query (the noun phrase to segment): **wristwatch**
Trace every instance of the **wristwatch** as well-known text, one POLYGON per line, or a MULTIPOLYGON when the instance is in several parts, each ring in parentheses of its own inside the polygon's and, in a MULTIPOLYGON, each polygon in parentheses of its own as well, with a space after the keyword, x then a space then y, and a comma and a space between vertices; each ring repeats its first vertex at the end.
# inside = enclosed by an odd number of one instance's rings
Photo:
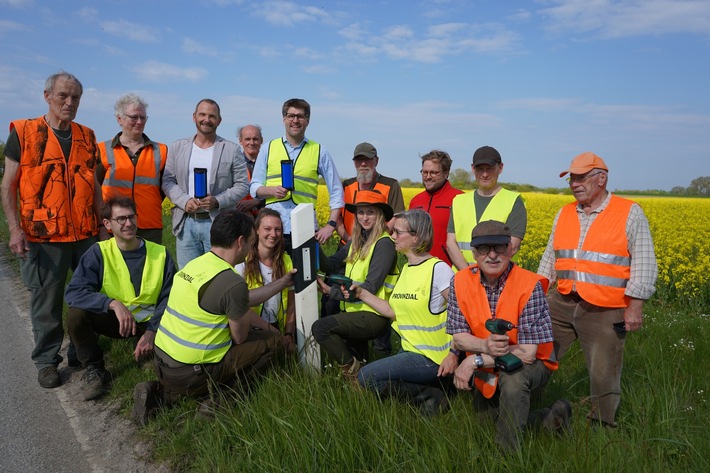
POLYGON ((477 368, 482 368, 484 365, 484 361, 483 357, 479 354, 477 355, 475 355, 474 362, 477 368))
POLYGON ((337 225, 336 221, 332 220, 330 220, 326 223, 331 226, 335 229, 337 226, 337 225))

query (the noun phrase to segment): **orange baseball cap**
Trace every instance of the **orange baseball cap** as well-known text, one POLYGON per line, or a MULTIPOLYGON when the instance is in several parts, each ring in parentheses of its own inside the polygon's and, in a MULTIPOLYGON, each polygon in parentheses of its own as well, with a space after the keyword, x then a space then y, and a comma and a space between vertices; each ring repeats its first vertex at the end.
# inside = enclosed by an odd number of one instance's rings
POLYGON ((594 169, 602 169, 608 172, 608 168, 602 158, 591 152, 587 152, 580 154, 573 159, 568 169, 560 173, 559 177, 562 177, 569 173, 579 175, 585 174, 594 169))

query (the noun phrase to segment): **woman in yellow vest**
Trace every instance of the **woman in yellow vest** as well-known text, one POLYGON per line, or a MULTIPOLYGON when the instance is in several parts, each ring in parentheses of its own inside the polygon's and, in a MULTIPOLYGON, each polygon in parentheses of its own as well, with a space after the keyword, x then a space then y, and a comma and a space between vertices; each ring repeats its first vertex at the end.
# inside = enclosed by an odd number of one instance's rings
POLYGON ((361 287, 354 285, 352 293, 373 309, 393 320, 393 327, 401 337, 401 349, 396 355, 378 360, 363 367, 358 376, 358 382, 363 386, 382 395, 388 392, 414 401, 426 415, 434 415, 443 404, 444 393, 435 387, 439 379, 452 374, 458 365, 456 355, 450 351, 452 338, 446 331, 448 293, 454 272, 449 265, 430 254, 433 241, 433 227, 430 215, 421 209, 395 214, 393 238, 396 250, 406 256, 407 262, 404 266, 389 301, 383 300, 361 287))
MULTIPOLYGON (((269 208, 264 208, 259 211, 255 222, 256 238, 244 262, 239 264, 235 268, 238 273, 244 277, 250 290, 250 302, 254 303, 251 295, 253 290, 278 280, 290 273, 293 268, 292 260, 285 250, 285 242, 283 236, 283 225, 279 212, 269 208)), ((287 287, 259 304, 251 306, 253 310, 267 322, 279 330, 284 336, 284 341, 290 353, 295 350, 295 330, 296 330, 294 293, 292 288, 287 287)))
MULTIPOLYGON (((397 256, 394 244, 387 231, 386 224, 393 216, 394 212, 387 202, 387 197, 377 191, 369 190, 359 192, 354 203, 345 205, 346 210, 357 216, 350 241, 333 255, 327 258, 321 256, 320 269, 328 273, 334 273, 345 267, 344 275, 360 286, 386 300, 394 287, 398 273, 397 264, 397 256)), ((332 298, 341 301, 341 312, 318 320, 312 326, 313 336, 329 356, 339 364, 345 377, 354 383, 362 363, 351 353, 351 343, 371 340, 383 334, 390 326, 391 320, 358 300, 346 301, 342 294, 343 285, 335 285, 331 288, 319 280, 321 290, 332 298)))

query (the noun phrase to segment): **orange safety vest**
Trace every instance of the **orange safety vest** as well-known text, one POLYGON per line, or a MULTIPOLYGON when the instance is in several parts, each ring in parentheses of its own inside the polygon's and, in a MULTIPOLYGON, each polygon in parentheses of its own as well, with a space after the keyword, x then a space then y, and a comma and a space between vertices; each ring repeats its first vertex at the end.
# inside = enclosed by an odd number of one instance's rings
MULTIPOLYGON (((354 203, 356 200, 357 193, 359 189, 359 184, 356 179, 352 179, 352 182, 345 181, 344 190, 344 202, 350 204, 354 203)), ((347 234, 352 235, 355 219, 355 214, 351 212, 347 211, 343 208, 341 212, 347 234)), ((378 191, 382 195, 387 196, 389 202, 389 194, 391 187, 390 185, 380 182, 379 176, 372 190, 378 191)))
POLYGON ((139 229, 158 229, 163 227, 162 212, 161 173, 164 169, 167 157, 167 145, 154 142, 143 148, 135 165, 122 145, 112 148, 112 140, 99 143, 100 156, 103 166, 106 170, 106 174, 102 187, 102 195, 105 202, 112 195, 119 194, 133 199, 136 203, 138 217, 137 224, 139 229))
POLYGON ((607 207, 597 215, 588 231, 580 248, 580 226, 576 203, 570 203, 562 208, 557 224, 553 241, 556 260, 555 265, 559 293, 568 294, 574 290, 586 301, 597 306, 619 308, 628 306, 629 299, 625 294, 625 289, 630 277, 630 267, 631 259, 626 232, 626 224, 633 201, 612 195, 607 207))
POLYGON ((11 121, 10 130, 16 129, 21 149, 19 187, 21 226, 30 242, 70 242, 79 241, 98 234, 98 224, 94 208, 94 175, 97 162, 97 148, 93 129, 71 122, 72 142, 70 157, 66 160, 58 139, 43 117, 32 119, 11 121))
MULTIPOLYGON (((473 336, 483 339, 488 338, 491 334, 485 327, 485 322, 491 318, 502 318, 513 323, 517 327, 506 333, 510 338, 510 345, 517 345, 518 332, 517 328, 519 317, 530 298, 537 283, 541 283, 544 291, 547 292, 549 281, 544 277, 524 269, 515 264, 509 273, 497 304, 495 316, 492 314, 485 290, 480 279, 480 271, 473 274, 470 268, 458 272, 454 277, 454 287, 459 305, 461 311, 469 325, 473 336)), ((474 383, 478 390, 487 398, 491 398, 497 389, 498 373, 492 368, 477 368, 474 374, 474 383)), ((538 344, 536 358, 542 361, 548 369, 552 371, 556 370, 558 366, 554 353, 552 341, 538 344)), ((474 355, 468 351, 467 356, 474 355)))

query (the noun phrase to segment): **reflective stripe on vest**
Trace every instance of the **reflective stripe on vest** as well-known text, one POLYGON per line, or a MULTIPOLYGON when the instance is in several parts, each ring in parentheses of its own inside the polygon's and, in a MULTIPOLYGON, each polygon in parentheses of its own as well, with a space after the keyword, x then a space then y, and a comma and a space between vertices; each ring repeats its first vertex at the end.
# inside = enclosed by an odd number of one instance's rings
POLYGON ((33 119, 12 121, 9 130, 16 130, 21 150, 18 188, 20 203, 20 222, 29 242, 72 242, 82 240, 98 234, 98 223, 94 208, 94 179, 97 150, 94 133, 91 129, 73 122, 71 124, 71 152, 67 160, 57 138, 43 117, 33 119))
POLYGON ((213 253, 209 252, 190 262, 176 274, 165 311, 155 338, 155 345, 175 360, 187 364, 215 363, 221 361, 232 344, 227 316, 223 314, 211 314, 199 306, 199 292, 202 287, 220 273, 226 270, 234 271, 233 267, 213 253))
MULTIPOLYGON (((476 207, 474 201, 474 194, 478 191, 469 192, 458 195, 452 200, 452 210, 454 217, 455 233, 458 247, 461 251, 466 262, 470 264, 474 263, 475 261, 470 245, 472 229, 481 221, 494 220, 506 223, 516 201, 521 194, 501 188, 490 201, 482 214, 479 218, 476 213, 476 207)), ((513 261, 517 261, 514 256, 513 261)))
POLYGON ((162 288, 166 254, 165 247, 145 240, 146 250, 146 255, 141 279, 140 294, 136 295, 134 286, 131 280, 129 271, 122 254, 116 243, 115 237, 98 243, 103 260, 103 282, 100 292, 113 299, 120 301, 130 310, 137 322, 146 322, 153 316, 156 304, 162 288))
MULTIPOLYGON (((276 315, 279 330, 283 333, 285 332, 286 316, 286 310, 288 306, 288 300, 289 288, 286 288, 280 292, 280 302, 278 311, 276 315)), ((293 268, 293 264, 291 259, 288 254, 284 253, 283 255, 284 269, 285 273, 290 272, 293 268)), ((251 278, 246 280, 249 290, 251 290, 263 286, 263 282, 259 282, 251 278)), ((252 309, 262 317, 262 313, 264 304, 263 303, 256 306, 252 306, 252 309)))
POLYGON ((558 220, 553 241, 556 260, 555 265, 559 293, 568 294, 574 290, 586 301, 599 307, 627 307, 628 299, 624 294, 630 275, 631 260, 626 233, 626 224, 631 207, 634 202, 612 195, 607 207, 595 217, 580 247, 580 225, 576 202, 563 207, 558 220))
MULTIPOLYGON (((483 339, 489 338, 490 333, 485 327, 485 321, 493 317, 485 290, 480 279, 480 271, 472 274, 471 269, 457 272, 454 278, 454 288, 460 308, 471 330, 473 336, 483 339)), ((509 274, 497 304, 495 317, 507 320, 517 326, 520 315, 528 302, 537 283, 541 283, 544 291, 547 291, 548 279, 514 265, 509 274)), ((490 398, 494 395, 497 385, 497 375, 492 368, 477 368, 473 383, 486 398, 490 398)), ((554 355, 553 342, 548 342, 537 345, 536 358, 542 361, 548 369, 555 371, 558 365, 554 355)), ((517 344, 518 334, 518 329, 514 328, 507 333, 511 345, 517 344)), ((474 353, 469 352, 466 356, 470 356, 474 353)))
MULTIPOLYGON (((275 202, 291 200, 295 203, 315 203, 318 195, 318 168, 320 152, 320 145, 314 141, 308 140, 304 145, 293 163, 294 183, 294 190, 287 193, 286 197, 281 199, 270 197, 265 200, 267 205, 275 202)), ((281 138, 270 141, 267 157, 267 166, 265 186, 282 186, 281 161, 291 159, 281 138)))
POLYGON ((434 269, 436 264, 442 262, 437 258, 433 257, 415 266, 405 264, 389 300, 390 305, 396 315, 396 319, 391 326, 401 335, 401 346, 404 351, 422 354, 437 364, 441 363, 448 354, 451 344, 452 336, 446 333, 446 325, 447 313, 445 309, 439 313, 431 313, 430 304, 432 293, 434 269))
MULTIPOLYGON (((387 232, 383 232, 383 234, 373 243, 365 257, 358 260, 353 263, 347 262, 346 264, 345 275, 352 279, 353 283, 359 285, 363 284, 366 279, 375 247, 378 241, 384 238, 391 238, 387 232)), ((388 300, 397 281, 399 275, 399 271, 394 260, 391 264, 394 266, 393 272, 387 275, 382 285, 377 291, 375 295, 384 300, 388 300)), ((352 312, 364 310, 372 312, 379 313, 362 302, 344 302, 345 311, 352 312)), ((352 245, 347 256, 352 252, 352 245)))
POLYGON ((99 144, 99 148, 103 166, 106 170, 106 175, 102 185, 102 194, 105 201, 112 195, 117 194, 132 198, 136 203, 138 210, 138 227, 142 229, 162 228, 162 219, 161 170, 164 168, 167 156, 167 149, 166 145, 154 142, 150 145, 143 148, 135 165, 123 146, 112 148, 110 140, 99 144))

